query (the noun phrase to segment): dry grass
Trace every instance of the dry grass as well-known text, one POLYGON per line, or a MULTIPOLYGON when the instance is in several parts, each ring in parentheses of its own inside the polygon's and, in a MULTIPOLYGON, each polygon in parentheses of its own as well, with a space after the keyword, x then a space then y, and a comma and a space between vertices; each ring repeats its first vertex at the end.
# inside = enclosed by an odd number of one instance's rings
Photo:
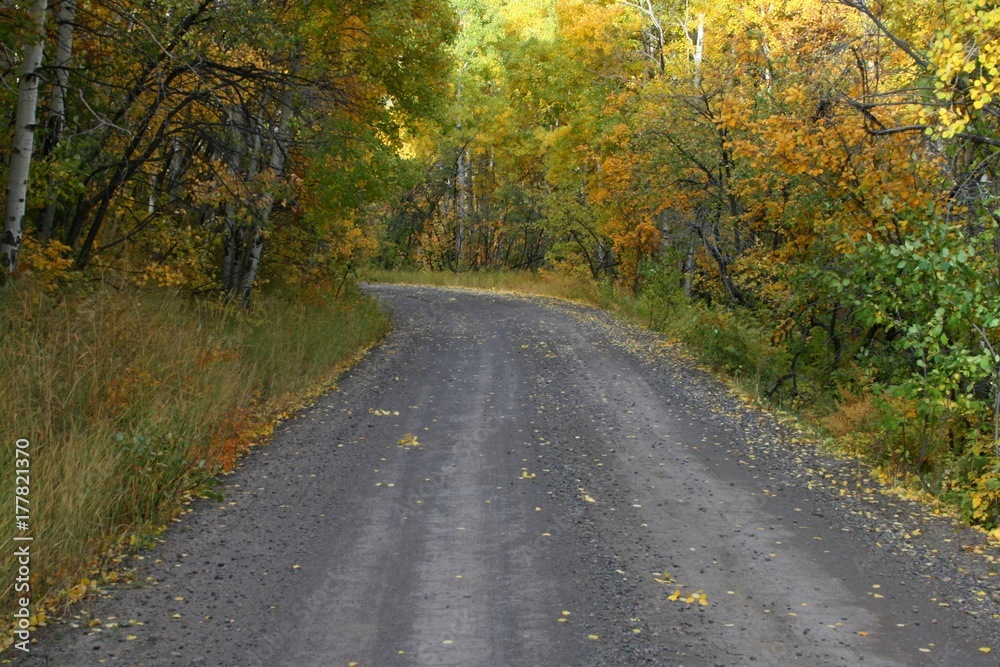
MULTIPOLYGON (((388 320, 373 301, 355 296, 330 305, 296 303, 292 298, 264 298, 250 315, 214 302, 193 302, 166 291, 141 292, 100 289, 58 298, 23 283, 12 288, 0 303, 0 367, 4 380, 0 385, 0 461, 6 481, 3 497, 12 503, 14 441, 20 437, 30 440, 30 533, 33 537, 31 595, 34 605, 44 599, 49 607, 82 595, 80 581, 97 579, 115 566, 107 561, 127 543, 141 543, 179 509, 183 496, 215 473, 229 467, 281 412, 301 403, 302 396, 329 385, 333 369, 387 332, 388 320)), ((0 608, 8 619, 13 600, 15 569, 7 558, 0 567, 0 608)), ((15 533, 13 511, 0 513, 0 532, 7 543, 15 533)))
POLYGON ((833 436, 838 438, 865 431, 870 427, 875 415, 876 409, 869 394, 855 395, 843 391, 845 399, 837 403, 834 411, 820 420, 823 427, 833 436))

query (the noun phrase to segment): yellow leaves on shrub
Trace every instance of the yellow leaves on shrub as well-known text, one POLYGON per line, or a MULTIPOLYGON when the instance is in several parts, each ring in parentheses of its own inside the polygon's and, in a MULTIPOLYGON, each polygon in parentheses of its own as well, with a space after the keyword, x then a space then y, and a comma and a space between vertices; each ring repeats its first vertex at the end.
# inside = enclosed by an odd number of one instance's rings
POLYGON ((56 288, 59 282, 66 279, 72 266, 71 248, 57 241, 50 241, 43 245, 30 236, 23 236, 19 265, 19 271, 23 274, 34 275, 46 290, 52 290, 56 288))
POLYGON ((997 39, 1000 35, 1000 10, 975 0, 951 0, 946 3, 947 25, 932 45, 929 57, 935 77, 936 98, 943 104, 925 108, 923 121, 936 126, 929 132, 944 138, 951 138, 963 132, 972 121, 972 112, 978 111, 992 102, 997 88, 997 78, 1000 73, 1000 46, 997 39))
MULTIPOLYGON (((987 524, 993 523, 1000 512, 1000 475, 993 470, 987 470, 973 482, 969 495, 973 512, 972 517, 974 523, 987 524)), ((1000 539, 1000 528, 994 531, 1000 539)))
POLYGON ((186 284, 184 272, 177 267, 156 262, 151 262, 146 266, 141 275, 141 280, 143 284, 154 284, 161 287, 177 287, 186 284))

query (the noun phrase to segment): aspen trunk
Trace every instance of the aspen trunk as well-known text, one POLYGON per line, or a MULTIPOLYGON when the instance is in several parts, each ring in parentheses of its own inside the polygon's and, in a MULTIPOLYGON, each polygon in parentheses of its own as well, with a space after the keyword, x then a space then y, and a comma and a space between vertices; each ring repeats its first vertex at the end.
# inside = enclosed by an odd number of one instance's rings
POLYGON ((223 237, 223 247, 220 280, 225 290, 229 293, 235 293, 237 259, 242 242, 240 226, 236 219, 236 204, 232 201, 227 201, 226 206, 225 233, 223 237))
MULTIPOLYGON (((268 190, 264 195, 257 223, 253 230, 253 238, 248 251, 247 261, 239 287, 239 295, 242 305, 246 308, 250 306, 253 287, 261 261, 265 239, 263 229, 269 220, 274 204, 274 195, 273 190, 268 190)), ((283 101, 279 113, 279 121, 273 142, 269 169, 277 179, 283 174, 288 148, 287 138, 293 113, 291 106, 283 101)))
POLYGON ((37 41, 25 46, 23 66, 18 88, 18 97, 7 187, 4 225, 0 240, 0 271, 11 272, 16 269, 21 243, 30 165, 34 144, 34 135, 39 79, 37 72, 41 65, 44 43, 44 26, 47 0, 36 0, 31 7, 31 15, 37 28, 37 41))
MULTIPOLYGON (((242 281, 242 274, 246 261, 246 226, 240 218, 240 201, 242 197, 238 184, 225 204, 225 216, 222 259, 220 274, 220 281, 230 298, 235 298, 242 281)), ((256 175, 256 155, 260 142, 259 134, 260 124, 253 126, 248 111, 239 107, 228 109, 231 145, 228 151, 227 163, 229 172, 234 184, 251 182, 256 175)))
POLYGON ((694 57, 694 84, 695 88, 700 88, 702 79, 702 67, 704 48, 704 29, 705 15, 701 13, 698 17, 698 24, 695 48, 694 57))
POLYGON ((464 146, 458 155, 457 174, 457 222, 455 234, 456 244, 456 267, 460 268, 469 213, 469 199, 468 158, 464 146))
MULTIPOLYGON (((65 101, 69 78, 69 68, 72 58, 74 27, 77 8, 77 0, 59 0, 57 10, 58 31, 54 64, 55 72, 55 80, 52 87, 47 121, 48 131, 44 140, 43 154, 47 156, 53 152, 62 140, 65 124, 65 101)), ((46 241, 51 237, 56 209, 56 202, 54 196, 47 204, 38 220, 37 233, 40 240, 46 241)))

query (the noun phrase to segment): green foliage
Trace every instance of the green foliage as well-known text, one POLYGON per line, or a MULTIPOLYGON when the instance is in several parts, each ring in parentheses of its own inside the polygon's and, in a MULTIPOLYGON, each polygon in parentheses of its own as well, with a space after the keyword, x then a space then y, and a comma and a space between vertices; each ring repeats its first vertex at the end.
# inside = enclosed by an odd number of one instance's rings
POLYGON ((996 350, 1000 328, 1000 292, 995 281, 989 280, 990 268, 986 264, 995 236, 995 223, 970 239, 961 227, 930 220, 898 246, 869 240, 860 246, 856 255, 860 267, 853 279, 858 282, 859 321, 866 326, 884 329, 893 358, 906 361, 879 365, 877 379, 891 393, 916 405, 916 418, 931 427, 946 418, 967 417, 985 413, 993 406, 1000 363, 996 350))

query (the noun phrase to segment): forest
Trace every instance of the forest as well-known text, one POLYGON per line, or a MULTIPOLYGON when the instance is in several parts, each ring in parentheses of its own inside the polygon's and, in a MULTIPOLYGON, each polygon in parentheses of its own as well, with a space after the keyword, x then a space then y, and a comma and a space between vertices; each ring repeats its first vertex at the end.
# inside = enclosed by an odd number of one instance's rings
MULTIPOLYGON (((420 271, 466 275, 529 272, 536 281, 565 281, 685 343, 708 364, 734 377, 757 398, 797 411, 885 476, 953 507, 965 521, 1000 535, 1000 212, 996 184, 1000 154, 1000 4, 987 0, 3 0, 0 4, 0 177, 5 185, 3 230, 0 236, 3 443, 25 438, 38 443, 33 493, 56 499, 37 508, 32 529, 72 544, 39 565, 37 585, 57 602, 77 600, 113 570, 107 554, 152 542, 183 496, 196 492, 305 399, 329 385, 331 370, 385 334, 386 318, 357 288, 358 281, 420 271)), ((12 587, 13 567, 0 572, 6 597, 12 587)), ((15 452, 5 444, 0 464, 11 467, 15 452)), ((13 534, 13 517, 3 515, 0 532, 13 534)))

